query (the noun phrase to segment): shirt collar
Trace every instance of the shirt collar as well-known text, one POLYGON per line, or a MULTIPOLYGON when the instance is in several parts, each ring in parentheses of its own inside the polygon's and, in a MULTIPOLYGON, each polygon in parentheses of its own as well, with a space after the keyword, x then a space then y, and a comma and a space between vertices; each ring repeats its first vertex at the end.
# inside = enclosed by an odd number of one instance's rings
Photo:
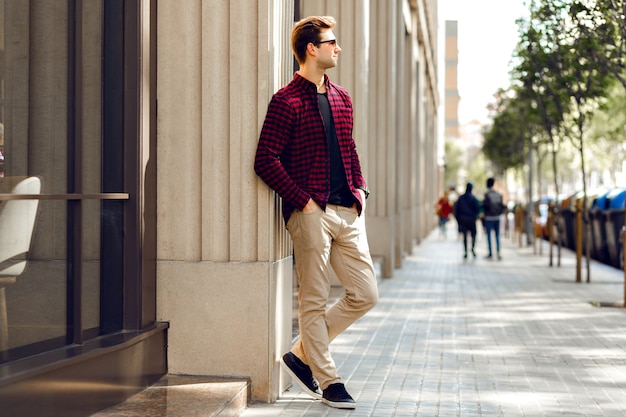
MULTIPOLYGON (((317 91, 317 87, 314 83, 303 77, 298 73, 296 71, 294 74, 294 80, 297 84, 303 88, 311 88, 315 90, 316 93, 317 91)), ((328 74, 324 73, 324 82, 326 85, 327 90, 329 89, 331 84, 329 78, 328 74)))

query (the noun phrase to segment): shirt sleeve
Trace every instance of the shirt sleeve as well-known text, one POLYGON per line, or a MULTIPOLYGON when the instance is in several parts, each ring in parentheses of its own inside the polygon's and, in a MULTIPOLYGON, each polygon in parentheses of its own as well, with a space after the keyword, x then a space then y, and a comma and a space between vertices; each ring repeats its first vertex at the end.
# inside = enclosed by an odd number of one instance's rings
MULTIPOLYGON (((352 181, 355 188, 359 189, 363 189, 367 196, 369 193, 369 189, 365 180, 363 176, 360 161, 357 150, 355 141, 352 135, 353 131, 350 132, 351 140, 351 148, 350 146, 351 155, 352 181)), ((344 99, 347 105, 352 116, 353 116, 353 109, 352 100, 346 90, 344 99)), ((351 128, 352 131, 352 125, 351 128)))
POLYGON ((311 197, 296 184, 286 170, 281 161, 281 157, 291 137, 296 117, 292 108, 287 102, 274 96, 270 102, 265 120, 261 131, 256 153, 254 167, 256 173, 267 185, 292 205, 298 208, 303 208, 311 197))
POLYGON ((351 150, 352 156, 351 154, 352 166, 352 180, 356 189, 360 188, 369 191, 366 183, 362 174, 359 156, 356 150, 356 146, 354 142, 351 150))

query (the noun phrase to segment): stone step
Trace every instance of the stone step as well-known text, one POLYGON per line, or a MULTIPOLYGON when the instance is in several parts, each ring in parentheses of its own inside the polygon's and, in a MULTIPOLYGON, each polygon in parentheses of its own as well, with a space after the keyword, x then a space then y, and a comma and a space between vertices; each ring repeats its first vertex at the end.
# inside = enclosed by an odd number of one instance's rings
POLYGON ((93 415, 90 417, 142 417, 149 416, 156 417, 163 416, 206 417, 239 417, 247 407, 250 385, 248 380, 199 376, 177 375, 166 375, 153 385, 133 396, 123 403, 93 415))

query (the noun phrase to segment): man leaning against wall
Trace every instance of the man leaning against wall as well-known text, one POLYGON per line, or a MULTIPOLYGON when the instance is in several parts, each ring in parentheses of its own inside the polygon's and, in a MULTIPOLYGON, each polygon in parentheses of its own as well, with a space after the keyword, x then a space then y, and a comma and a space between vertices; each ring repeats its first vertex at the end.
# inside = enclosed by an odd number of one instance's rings
POLYGON ((338 373, 329 348, 330 342, 378 302, 377 282, 368 244, 365 227, 366 199, 369 193, 361 168, 353 136, 353 112, 351 98, 345 89, 331 81, 325 71, 336 66, 341 49, 333 31, 335 19, 329 16, 312 16, 297 22, 292 29, 291 46, 300 67, 289 84, 278 91, 271 99, 259 139, 254 166, 258 176, 282 197, 284 221, 294 244, 294 255, 299 282, 299 315, 300 337, 290 351, 281 358, 281 365, 307 393, 331 407, 352 409, 357 406, 338 373), (345 296, 327 310, 331 267, 345 290, 345 296))

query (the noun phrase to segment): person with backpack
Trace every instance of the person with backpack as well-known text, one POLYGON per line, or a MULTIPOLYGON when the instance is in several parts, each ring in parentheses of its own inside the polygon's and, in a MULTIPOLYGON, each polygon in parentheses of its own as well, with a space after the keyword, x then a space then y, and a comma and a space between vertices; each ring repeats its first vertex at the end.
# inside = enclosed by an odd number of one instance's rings
POLYGON ((487 179, 487 191, 484 196, 483 207, 485 231, 487 236, 488 252, 486 259, 493 259, 492 245, 492 241, 491 237, 493 232, 495 236, 496 255, 498 260, 501 260, 500 247, 500 217, 504 210, 504 207, 502 195, 493 188, 495 184, 495 179, 491 177, 487 179))

